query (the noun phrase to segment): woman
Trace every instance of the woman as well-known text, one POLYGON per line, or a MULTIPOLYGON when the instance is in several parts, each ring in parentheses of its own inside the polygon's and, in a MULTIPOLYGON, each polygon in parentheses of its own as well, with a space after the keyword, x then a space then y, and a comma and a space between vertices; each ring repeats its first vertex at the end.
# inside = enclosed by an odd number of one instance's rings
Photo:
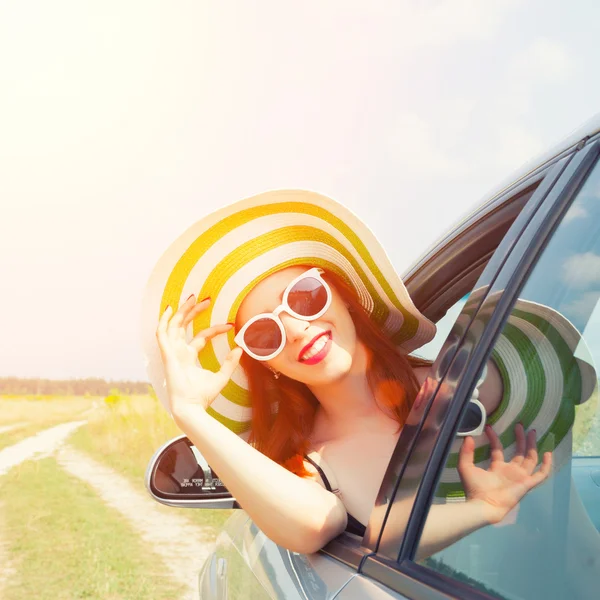
MULTIPOLYGON (((416 309, 375 236, 350 211, 324 196, 304 191, 278 191, 250 198, 212 214, 188 231, 164 256, 150 279, 145 309, 148 320, 160 318, 156 334, 159 347, 146 340, 152 382, 176 421, 261 530, 276 543, 299 553, 315 552, 351 524, 357 532, 366 524, 389 459, 418 391, 425 380, 429 363, 406 355, 434 337, 435 327, 416 309), (200 290, 201 302, 185 292, 200 290), (246 377, 236 370, 241 361, 246 377)), ((489 471, 473 464, 474 438, 464 438, 458 466, 467 502, 433 506, 419 551, 426 556, 483 526, 501 521, 526 493, 549 476, 552 453, 545 453, 539 470, 534 430, 527 433, 516 425, 517 456, 504 463, 500 441, 491 428, 485 429, 494 457, 489 471)), ((499 376, 491 364, 492 374, 481 387, 481 400, 491 410, 500 402, 499 376)))

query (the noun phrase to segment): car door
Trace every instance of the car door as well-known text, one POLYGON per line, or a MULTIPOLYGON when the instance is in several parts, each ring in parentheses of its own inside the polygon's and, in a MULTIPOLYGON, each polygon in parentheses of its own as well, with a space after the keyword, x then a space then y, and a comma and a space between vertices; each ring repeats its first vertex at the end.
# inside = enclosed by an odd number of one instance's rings
MULTIPOLYGON (((574 418, 556 439, 561 442, 552 454, 563 453, 560 467, 549 481, 525 496, 516 513, 499 525, 483 527, 431 555, 414 560, 422 549, 422 532, 437 502, 448 503, 443 477, 458 446, 454 436, 482 370, 498 348, 497 344, 510 326, 520 301, 548 307, 578 329, 583 341, 564 358, 579 363, 589 345, 585 361, 600 362, 600 234, 600 173, 598 141, 592 140, 565 164, 544 194, 534 194, 478 278, 475 292, 467 298, 431 370, 437 385, 415 403, 420 405, 410 417, 416 433, 401 439, 389 470, 387 486, 393 496, 381 518, 385 525, 375 543, 375 551, 362 562, 358 575, 338 597, 351 599, 360 585, 363 595, 366 586, 384 586, 408 598, 450 597, 455 598, 596 598, 600 589, 600 535, 597 528, 597 507, 600 503, 598 461, 600 434, 597 395, 590 392, 573 410, 574 418), (518 220, 527 213, 525 226, 514 236, 518 220)), ((463 293, 450 281, 446 295, 463 293)), ((429 307, 435 314, 437 299, 435 290, 429 307)), ((551 340, 556 348, 560 340, 551 340)), ((550 393, 545 398, 555 401, 550 393)))

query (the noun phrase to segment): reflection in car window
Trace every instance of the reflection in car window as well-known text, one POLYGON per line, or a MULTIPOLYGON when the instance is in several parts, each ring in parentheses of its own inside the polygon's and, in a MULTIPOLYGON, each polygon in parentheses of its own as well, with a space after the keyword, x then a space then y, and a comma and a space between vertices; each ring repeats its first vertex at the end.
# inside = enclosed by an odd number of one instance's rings
MULTIPOLYGON (((600 365, 600 167, 596 166, 548 244, 514 306, 491 355, 491 363, 497 368, 502 380, 501 402, 486 418, 503 443, 505 461, 512 460, 516 453, 514 425, 521 422, 526 430, 536 429, 540 462, 544 451, 553 451, 552 477, 524 497, 518 506, 501 522, 478 530, 447 548, 420 562, 442 573, 466 582, 500 598, 597 598, 600 588, 600 416, 596 370, 593 365, 600 365)), ((436 490, 436 502, 465 502, 465 493, 457 467, 457 457, 462 441, 456 439, 436 490)), ((488 467, 490 451, 487 435, 476 436, 475 464, 488 467)), ((479 316, 484 321, 490 315, 479 316)))

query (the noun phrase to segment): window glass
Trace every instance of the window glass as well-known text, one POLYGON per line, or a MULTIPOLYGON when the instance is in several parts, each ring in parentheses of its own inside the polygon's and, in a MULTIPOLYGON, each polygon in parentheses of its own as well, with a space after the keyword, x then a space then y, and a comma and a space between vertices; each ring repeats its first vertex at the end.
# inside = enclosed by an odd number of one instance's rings
MULTIPOLYGON (((459 453, 465 438, 457 436, 440 479, 415 560, 443 574, 465 582, 499 598, 600 598, 600 413, 595 365, 600 365, 600 167, 595 167, 549 242, 515 304, 479 380, 468 414, 460 425, 464 431, 474 428, 483 417, 476 405, 482 405, 486 423, 491 426, 503 448, 504 464, 491 464, 489 434, 474 432, 474 470, 459 468, 459 453), (539 471, 544 452, 553 452, 547 479, 524 495, 514 508, 498 520, 504 500, 501 491, 510 489, 505 481, 519 478, 526 466, 516 450, 519 422, 527 433, 536 429, 539 471), (493 524, 482 525, 491 517, 493 524)), ((480 332, 493 311, 493 301, 489 311, 478 316, 480 332)))

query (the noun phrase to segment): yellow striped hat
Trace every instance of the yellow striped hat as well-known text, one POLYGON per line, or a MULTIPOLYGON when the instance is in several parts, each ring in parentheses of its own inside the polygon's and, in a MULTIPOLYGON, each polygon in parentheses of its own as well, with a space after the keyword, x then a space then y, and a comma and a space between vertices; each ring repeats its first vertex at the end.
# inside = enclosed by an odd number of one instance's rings
MULTIPOLYGON (((432 340, 436 327, 416 309, 384 250, 374 235, 360 219, 344 206, 318 193, 301 190, 281 190, 267 192, 232 204, 201 219, 174 242, 159 260, 150 277, 143 300, 142 317, 143 344, 150 381, 163 404, 168 407, 163 368, 155 336, 158 319, 168 304, 176 309, 193 293, 199 298, 212 297, 211 306, 196 319, 188 332, 190 338, 209 326, 235 321, 236 312, 248 292, 264 278, 281 269, 296 265, 317 266, 337 274, 354 287, 361 303, 386 334, 404 350, 409 352, 432 340)), ((251 410, 246 377, 239 368, 208 411, 237 434, 250 430, 251 410)), ((219 336, 199 354, 200 365, 216 372, 234 344, 234 331, 225 336, 219 336)))

